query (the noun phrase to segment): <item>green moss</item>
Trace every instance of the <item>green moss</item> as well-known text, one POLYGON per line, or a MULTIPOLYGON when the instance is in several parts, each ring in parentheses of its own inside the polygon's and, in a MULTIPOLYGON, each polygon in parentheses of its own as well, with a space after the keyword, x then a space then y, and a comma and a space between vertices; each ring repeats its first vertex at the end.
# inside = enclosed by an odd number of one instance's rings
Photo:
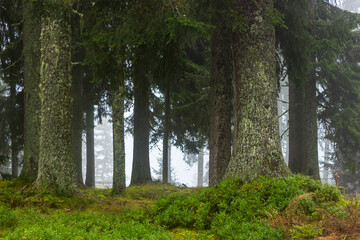
MULTIPOLYGON (((180 189, 173 186, 158 184, 131 187, 125 196, 113 196, 109 190, 93 188, 81 191, 81 196, 69 197, 46 193, 39 194, 33 191, 21 181, 0 181, 0 239, 157 239, 252 239, 283 239, 289 231, 271 223, 274 218, 281 219, 282 214, 291 214, 296 213, 299 218, 308 220, 315 226, 323 225, 326 230, 326 220, 322 214, 326 211, 331 212, 331 220, 348 221, 355 217, 348 206, 354 206, 342 196, 335 186, 322 185, 320 181, 316 181, 300 175, 285 178, 261 177, 250 183, 245 183, 239 179, 226 181, 213 188, 199 189, 180 189), (146 193, 139 197, 140 192, 146 193), (157 200, 150 200, 161 197, 157 200)), ((317 228, 300 227, 307 224, 298 224, 299 228, 293 230, 294 237, 311 235, 317 228)))

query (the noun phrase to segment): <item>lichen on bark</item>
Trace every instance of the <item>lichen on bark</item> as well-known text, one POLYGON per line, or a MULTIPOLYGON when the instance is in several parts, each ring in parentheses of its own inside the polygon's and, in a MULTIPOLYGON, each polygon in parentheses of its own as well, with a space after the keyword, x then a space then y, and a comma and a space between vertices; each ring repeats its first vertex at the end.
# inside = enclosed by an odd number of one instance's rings
POLYGON ((279 130, 277 118, 277 89, 275 59, 275 38, 274 27, 268 13, 273 10, 273 1, 267 1, 263 0, 256 2, 249 2, 245 0, 239 0, 234 7, 239 13, 244 15, 244 26, 248 26, 245 31, 236 30, 233 35, 232 45, 234 62, 234 92, 235 132, 233 155, 230 161, 225 175, 225 179, 234 178, 240 178, 246 181, 250 181, 262 175, 279 176, 288 176, 290 172, 286 165, 281 152, 279 130))
POLYGON ((124 101, 125 97, 124 88, 124 82, 123 78, 119 78, 117 82, 114 82, 112 96, 112 108, 113 130, 113 155, 114 159, 113 182, 113 194, 120 194, 124 192, 126 187, 125 166, 125 153, 124 130, 124 101))
POLYGON ((72 113, 72 101, 71 92, 72 82, 70 74, 70 41, 71 33, 69 20, 66 14, 57 13, 51 16, 43 17, 41 27, 41 63, 40 74, 41 78, 40 83, 41 115, 40 147, 39 170, 36 186, 39 190, 54 190, 59 193, 70 195, 74 194, 78 191, 77 187, 75 167, 74 164, 73 143, 72 122, 73 118, 72 113))

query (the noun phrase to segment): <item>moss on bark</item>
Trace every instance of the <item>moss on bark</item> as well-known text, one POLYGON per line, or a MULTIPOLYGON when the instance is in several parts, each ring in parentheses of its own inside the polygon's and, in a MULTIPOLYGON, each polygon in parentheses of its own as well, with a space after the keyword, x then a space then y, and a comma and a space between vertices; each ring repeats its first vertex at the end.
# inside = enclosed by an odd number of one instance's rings
POLYGON ((243 0, 239 0, 234 8, 243 15, 245 30, 237 29, 233 37, 234 76, 235 122, 236 137, 234 141, 234 149, 233 156, 230 161, 225 176, 226 179, 238 177, 246 181, 250 181, 262 175, 279 176, 285 176, 291 174, 286 165, 281 152, 279 130, 277 115, 277 89, 275 59, 275 36, 273 24, 269 16, 273 9, 273 1, 261 0, 256 3, 243 0))

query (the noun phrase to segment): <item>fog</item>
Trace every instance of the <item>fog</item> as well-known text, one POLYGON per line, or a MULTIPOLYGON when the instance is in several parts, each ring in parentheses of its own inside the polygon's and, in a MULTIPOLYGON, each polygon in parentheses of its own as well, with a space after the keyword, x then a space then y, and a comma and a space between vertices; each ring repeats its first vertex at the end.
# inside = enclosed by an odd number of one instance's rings
MULTIPOLYGON (((112 156, 113 158, 112 145, 112 123, 107 119, 103 119, 102 124, 95 123, 95 179, 97 187, 106 187, 111 188, 112 184, 113 169, 112 156)), ((177 147, 171 146, 171 167, 172 171, 171 174, 172 182, 177 185, 181 185, 183 184, 189 187, 193 187, 197 186, 197 163, 190 166, 183 161, 184 155, 177 147)), ((155 173, 160 170, 159 159, 162 159, 162 141, 150 149, 150 162, 151 172, 153 180, 158 180, 162 178, 155 173)), ((131 134, 125 134, 125 149, 126 171, 126 183, 129 187, 131 178, 133 151, 133 138, 131 134)), ((204 186, 207 186, 206 176, 208 171, 208 162, 209 156, 207 152, 204 155, 204 186)), ((83 176, 86 177, 86 148, 85 143, 86 139, 84 135, 83 140, 83 176)), ((132 113, 128 112, 124 114, 126 118, 132 113)))

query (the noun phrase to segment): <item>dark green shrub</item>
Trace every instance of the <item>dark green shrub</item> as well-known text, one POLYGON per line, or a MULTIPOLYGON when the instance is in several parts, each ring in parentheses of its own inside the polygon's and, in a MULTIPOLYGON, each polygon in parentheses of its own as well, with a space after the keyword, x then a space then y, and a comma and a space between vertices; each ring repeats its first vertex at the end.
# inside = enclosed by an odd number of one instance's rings
POLYGON ((341 193, 339 189, 335 186, 327 184, 323 185, 322 184, 321 188, 316 190, 314 195, 313 198, 317 203, 332 202, 337 202, 339 201, 341 197, 341 193))
POLYGON ((231 180, 220 183, 217 187, 205 189, 201 192, 190 195, 186 195, 178 193, 166 196, 155 202, 154 215, 155 222, 160 225, 170 228, 181 227, 199 229, 210 229, 220 237, 232 239, 281 239, 280 230, 271 228, 268 224, 264 224, 260 219, 265 219, 268 212, 274 211, 284 211, 295 197, 310 192, 314 192, 313 197, 301 199, 299 203, 301 213, 309 216, 315 218, 319 217, 316 211, 316 205, 318 200, 322 201, 329 200, 335 201, 340 198, 337 191, 332 187, 322 185, 320 181, 315 181, 308 177, 300 175, 294 175, 287 178, 280 178, 262 177, 250 183, 244 183, 239 180, 231 180), (262 235, 263 231, 267 234, 262 235))
POLYGON ((299 202, 301 206, 301 214, 310 215, 312 215, 316 210, 316 205, 312 198, 310 197, 308 198, 304 198, 299 200, 299 202))
POLYGON ((169 228, 182 227, 193 227, 197 219, 196 213, 200 204, 198 199, 198 195, 193 196, 174 194, 169 195, 169 196, 162 198, 156 202, 155 207, 155 219, 156 223, 160 224, 169 228))

